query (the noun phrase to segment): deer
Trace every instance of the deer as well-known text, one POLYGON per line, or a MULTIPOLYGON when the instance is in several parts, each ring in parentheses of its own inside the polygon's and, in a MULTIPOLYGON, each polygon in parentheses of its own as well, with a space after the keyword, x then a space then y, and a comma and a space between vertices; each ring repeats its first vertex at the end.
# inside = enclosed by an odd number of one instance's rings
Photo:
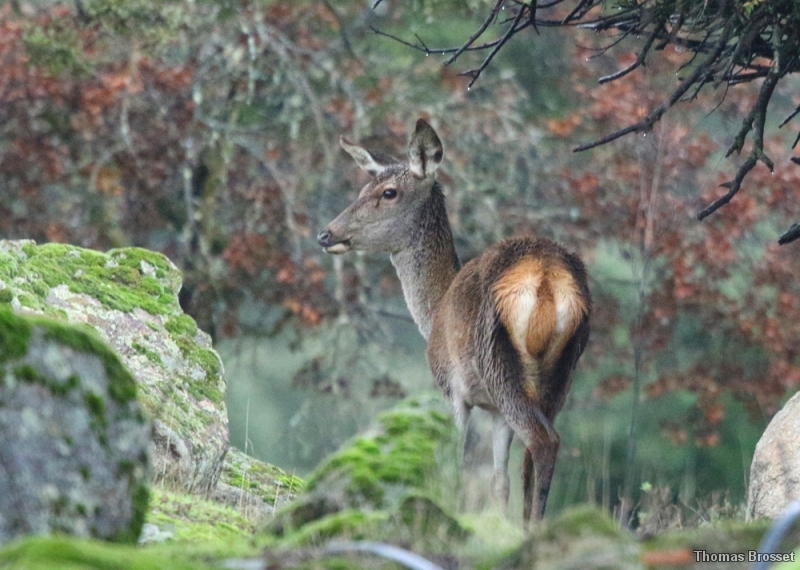
POLYGON ((371 178, 355 200, 317 235, 318 244, 329 254, 342 254, 351 250, 388 253, 397 274, 411 316, 427 342, 427 359, 438 388, 453 405, 455 423, 464 435, 472 408, 476 406, 491 413, 493 458, 491 493, 507 509, 510 484, 508 474, 509 450, 515 434, 524 446, 522 473, 523 524, 526 528, 544 515, 560 443, 553 421, 565 402, 575 366, 589 338, 589 320, 592 304, 585 267, 580 258, 550 239, 529 236, 510 238, 496 243, 462 266, 456 253, 443 191, 434 175, 443 158, 443 146, 434 128, 423 119, 419 119, 408 144, 406 161, 379 155, 340 136, 340 145, 371 178))

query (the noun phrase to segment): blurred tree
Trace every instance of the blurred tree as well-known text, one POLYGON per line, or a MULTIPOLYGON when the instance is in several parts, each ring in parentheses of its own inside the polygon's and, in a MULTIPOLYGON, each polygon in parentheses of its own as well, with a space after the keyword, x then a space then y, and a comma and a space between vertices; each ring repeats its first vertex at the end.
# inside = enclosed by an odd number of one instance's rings
MULTIPOLYGON (((696 215, 702 220, 729 202, 740 189, 744 179, 759 161, 773 172, 774 163, 767 153, 764 139, 768 107, 778 84, 790 74, 800 71, 800 5, 794 0, 646 0, 638 1, 576 0, 524 1, 496 0, 487 11, 484 21, 459 47, 431 48, 421 39, 412 44, 394 36, 389 36, 428 54, 449 54, 444 66, 452 64, 466 52, 488 53, 478 67, 462 73, 473 85, 511 38, 526 30, 538 31, 539 27, 578 27, 598 32, 613 32, 611 43, 594 48, 600 54, 636 42, 635 54, 622 68, 599 79, 601 84, 618 80, 647 64, 647 58, 671 45, 690 54, 674 62, 682 77, 665 91, 668 95, 650 103, 646 112, 633 123, 577 147, 576 151, 587 150, 617 139, 627 134, 649 132, 668 110, 681 101, 695 99, 704 88, 725 86, 721 98, 735 85, 761 80, 758 95, 741 112, 744 116, 741 126, 727 150, 726 156, 743 151, 748 135, 751 139, 750 151, 732 179, 721 184, 728 191, 717 197, 696 215), (490 27, 497 30, 495 38, 487 39, 485 35, 490 27)), ((779 243, 784 244, 800 238, 800 222, 781 235, 779 243)), ((800 113, 800 104, 779 126, 784 126, 800 113)), ((800 130, 791 147, 800 141, 800 130)), ((791 160, 800 165, 800 157, 794 156, 791 160)), ((380 5, 384 0, 375 0, 374 6, 380 5)))

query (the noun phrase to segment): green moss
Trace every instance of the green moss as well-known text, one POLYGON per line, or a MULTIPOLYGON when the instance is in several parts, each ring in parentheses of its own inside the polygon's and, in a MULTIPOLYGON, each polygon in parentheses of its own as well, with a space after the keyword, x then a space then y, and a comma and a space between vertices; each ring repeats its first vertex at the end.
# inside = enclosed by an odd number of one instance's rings
POLYGON ((7 570, 190 570, 201 570, 209 567, 199 560, 189 560, 186 556, 162 550, 150 551, 132 546, 116 545, 98 541, 72 539, 60 536, 50 537, 31 537, 9 544, 0 550, 0 568, 7 570))
POLYGON ((366 512, 356 509, 347 509, 311 522, 289 536, 284 543, 289 546, 296 545, 314 545, 334 537, 354 539, 363 539, 367 537, 377 528, 387 523, 389 516, 384 512, 366 512))
POLYGON ((173 335, 185 335, 193 338, 196 334, 198 329, 194 319, 188 315, 183 314, 171 318, 164 323, 165 328, 173 335))
POLYGON ((135 342, 132 344, 132 348, 138 353, 146 357, 149 361, 158 366, 163 366, 163 362, 160 356, 157 352, 151 350, 141 344, 142 343, 135 342))
POLYGON ((224 399, 224 394, 219 385, 221 370, 221 365, 218 355, 212 350, 199 347, 192 337, 180 336, 176 341, 187 361, 200 367, 205 372, 205 377, 201 380, 188 380, 187 389, 196 399, 208 399, 215 403, 222 403, 224 399))
POLYGON ((42 318, 34 318, 34 322, 45 328, 45 338, 49 338, 72 348, 77 351, 97 355, 101 360, 109 380, 109 392, 112 398, 119 403, 124 404, 136 398, 136 382, 113 351, 108 347, 90 327, 77 327, 42 318))
POLYGON ((27 348, 32 328, 31 323, 27 320, 14 314, 7 307, 0 307, 0 363, 19 358, 23 356, 27 353, 27 348))
POLYGON ((0 280, 3 280, 7 284, 17 275, 18 269, 18 258, 6 252, 0 252, 0 280))
POLYGON ((366 502, 379 508, 383 505, 386 485, 398 485, 410 488, 423 488, 436 463, 436 450, 443 440, 452 436, 454 431, 452 422, 448 416, 436 410, 421 408, 412 401, 391 411, 381 414, 378 419, 383 429, 379 434, 359 437, 350 445, 333 455, 313 473, 308 482, 308 489, 312 490, 331 477, 349 477, 350 481, 346 490, 353 500, 366 502))
POLYGON ((253 547, 251 540, 255 530, 255 525, 239 512, 231 508, 207 500, 195 495, 182 494, 155 488, 151 498, 149 511, 146 517, 147 522, 155 524, 162 528, 169 529, 173 532, 172 542, 201 547, 208 552, 219 552, 230 556, 252 551, 253 547))
POLYGON ((151 497, 150 492, 146 484, 139 482, 131 492, 133 513, 127 531, 116 538, 120 542, 129 542, 134 543, 138 540, 148 512, 151 497))
MULTIPOLYGON (((698 528, 677 530, 658 535, 644 542, 645 550, 655 550, 679 548, 700 549, 716 552, 741 552, 751 549, 756 549, 772 522, 768 520, 760 520, 749 522, 738 520, 726 520, 717 524, 698 528)), ((792 547, 796 545, 800 534, 800 530, 796 529, 788 537, 792 547)))
POLYGON ((176 294, 180 287, 181 279, 180 274, 167 258, 162 254, 142 248, 134 247, 114 249, 107 252, 107 255, 121 266, 135 269, 139 271, 145 272, 144 264, 153 268, 154 276, 159 279, 168 279, 172 289, 176 294))
POLYGON ((25 292, 21 292, 18 296, 18 300, 21 306, 32 309, 42 311, 45 309, 45 303, 38 296, 25 292))
POLYGON ((89 409, 93 422, 96 422, 97 427, 105 428, 106 424, 105 417, 105 401, 99 396, 91 392, 84 394, 84 400, 88 409, 89 409))
POLYGON ((222 369, 220 360, 215 351, 198 346, 196 339, 198 328, 193 318, 188 315, 182 314, 173 317, 166 321, 164 325, 174 341, 180 349, 183 356, 190 363, 198 366, 205 372, 205 378, 201 380, 189 380, 186 387, 187 391, 197 399, 208 399, 215 403, 222 403, 224 399, 224 393, 219 387, 219 381, 222 369))
POLYGON ((196 362, 204 369, 209 379, 214 378, 215 383, 221 373, 221 364, 220 359, 216 352, 210 349, 200 348, 195 353, 196 362))
POLYGON ((11 303, 14 297, 13 292, 9 289, 5 288, 0 290, 0 303, 5 304, 11 303))
POLYGON ((17 264, 13 272, 14 286, 19 289, 18 298, 22 305, 42 310, 50 288, 64 284, 74 293, 82 293, 98 299, 106 308, 129 312, 138 307, 152 314, 178 314, 180 310, 173 287, 181 280, 179 274, 162 255, 137 248, 113 250, 107 254, 67 245, 50 243, 37 246, 26 244, 21 248, 29 259, 17 264), (154 275, 145 275, 142 260, 152 267, 154 275), (157 278, 159 274, 170 278, 165 286, 157 278))
POLYGON ((305 484, 303 480, 296 476, 288 474, 276 466, 259 461, 232 447, 227 456, 221 476, 221 481, 238 489, 244 490, 262 498, 263 502, 273 505, 280 500, 292 497, 304 489, 305 484))
MULTIPOLYGON (((432 496, 441 494, 440 473, 437 469, 437 458, 448 449, 455 448, 455 430, 449 415, 438 410, 442 403, 435 399, 425 405, 413 400, 398 405, 395 409, 379 415, 379 428, 359 437, 324 461, 310 477, 306 487, 306 493, 277 514, 270 525, 270 532, 284 540, 292 541, 335 531, 339 513, 344 513, 342 521, 353 521, 347 514, 352 510, 382 519, 392 520, 385 536, 373 533, 358 520, 349 529, 358 528, 358 532, 371 533, 373 537, 384 538, 400 536, 419 544, 434 544, 425 537, 430 533, 451 538, 462 538, 469 533, 439 506, 432 496)), ((436 548, 442 550, 441 540, 436 548)))
POLYGON ((457 519, 444 511, 432 498, 419 493, 410 493, 401 503, 398 510, 399 517, 414 537, 429 542, 431 538, 451 542, 463 542, 473 533, 461 525, 457 519))
POLYGON ((16 378, 24 382, 33 383, 39 383, 41 380, 39 373, 37 372, 35 368, 29 365, 25 364, 14 367, 13 371, 16 378))
POLYGON ((75 375, 71 375, 63 382, 59 382, 52 380, 46 383, 52 393, 56 395, 65 395, 80 385, 80 378, 75 375))
POLYGON ((549 523, 547 527, 546 536, 551 539, 555 538, 576 537, 590 535, 605 536, 619 539, 621 533, 616 522, 607 514, 597 507, 592 505, 580 505, 566 510, 555 519, 549 523))

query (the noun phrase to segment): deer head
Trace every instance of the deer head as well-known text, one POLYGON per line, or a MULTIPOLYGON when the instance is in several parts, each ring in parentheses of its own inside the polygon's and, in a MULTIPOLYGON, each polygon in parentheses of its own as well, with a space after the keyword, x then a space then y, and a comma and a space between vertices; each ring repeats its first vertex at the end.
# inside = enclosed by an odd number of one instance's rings
POLYGON ((318 235, 318 242, 327 253, 338 254, 351 250, 395 253, 407 248, 418 230, 420 210, 430 196, 434 180, 433 176, 443 157, 442 143, 434 130, 426 121, 419 119, 409 142, 407 162, 381 159, 364 148, 341 137, 340 143, 362 169, 372 175, 373 179, 361 189, 358 197, 318 235))

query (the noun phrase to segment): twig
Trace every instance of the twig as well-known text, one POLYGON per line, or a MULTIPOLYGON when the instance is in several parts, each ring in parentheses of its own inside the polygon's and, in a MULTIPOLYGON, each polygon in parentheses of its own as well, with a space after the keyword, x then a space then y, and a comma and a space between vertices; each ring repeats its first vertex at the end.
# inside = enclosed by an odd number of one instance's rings
POLYGON ((580 20, 594 5, 594 0, 581 0, 577 6, 562 20, 562 24, 566 24, 574 20, 580 20))
POLYGON ((744 178, 755 166, 759 160, 772 170, 774 166, 771 160, 763 151, 763 139, 768 103, 781 76, 779 54, 776 53, 775 61, 771 70, 762 84, 757 101, 744 121, 736 138, 726 153, 726 157, 735 152, 740 153, 748 133, 753 132, 753 147, 746 160, 740 167, 733 179, 721 186, 728 188, 728 192, 701 211, 697 216, 698 220, 702 220, 729 202, 738 191, 744 178))
POLYGON ((495 18, 505 1, 506 0, 497 0, 494 7, 487 18, 484 21, 478 29, 454 54, 443 63, 443 65, 448 66, 451 64, 468 48, 481 36, 495 18))
POLYGON ((531 24, 527 22, 518 28, 517 27, 525 10, 520 8, 513 22, 502 38, 498 42, 486 58, 478 69, 466 72, 460 75, 468 76, 472 78, 468 85, 468 89, 472 86, 489 64, 494 57, 508 40, 516 33, 531 24))
POLYGON ((779 124, 779 128, 781 128, 791 121, 794 117, 800 114, 800 106, 798 106, 790 115, 779 124))
POLYGON ((781 235, 778 241, 779 245, 784 245, 800 238, 800 223, 794 223, 785 233, 781 235))
POLYGON ((650 34, 642 47, 636 60, 632 64, 627 67, 612 74, 601 77, 598 81, 601 84, 620 78, 635 70, 640 66, 644 64, 646 56, 648 53, 660 30, 662 29, 663 23, 659 23, 650 34))
MULTIPOLYGON (((383 36, 398 42, 403 45, 424 53, 427 55, 434 54, 450 54, 458 51, 462 47, 454 48, 430 48, 421 41, 419 36, 415 36, 420 41, 422 45, 416 45, 372 26, 370 26, 370 30, 377 35, 383 36)), ((464 51, 478 51, 487 49, 495 46, 502 40, 493 40, 482 44, 466 48, 464 51)))

